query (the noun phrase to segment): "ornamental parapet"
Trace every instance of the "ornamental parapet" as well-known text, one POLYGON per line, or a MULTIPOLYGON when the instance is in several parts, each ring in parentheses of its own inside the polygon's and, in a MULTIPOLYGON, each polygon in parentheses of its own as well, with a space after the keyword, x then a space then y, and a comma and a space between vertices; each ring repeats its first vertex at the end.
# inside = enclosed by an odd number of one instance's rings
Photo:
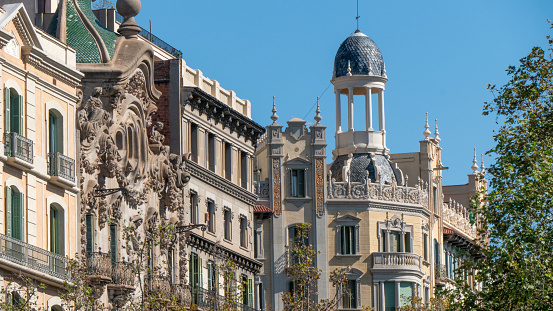
POLYGON ((337 199, 356 200, 365 199, 404 203, 421 205, 428 210, 428 186, 420 178, 415 187, 403 186, 398 185, 394 178, 391 184, 380 182, 374 182, 367 176, 363 182, 350 182, 352 181, 337 182, 329 173, 328 199, 337 199))
POLYGON ((471 222, 471 212, 465 207, 461 204, 450 198, 449 202, 443 202, 443 217, 444 221, 456 230, 464 234, 472 240, 476 239, 477 235, 477 229, 476 225, 471 222))

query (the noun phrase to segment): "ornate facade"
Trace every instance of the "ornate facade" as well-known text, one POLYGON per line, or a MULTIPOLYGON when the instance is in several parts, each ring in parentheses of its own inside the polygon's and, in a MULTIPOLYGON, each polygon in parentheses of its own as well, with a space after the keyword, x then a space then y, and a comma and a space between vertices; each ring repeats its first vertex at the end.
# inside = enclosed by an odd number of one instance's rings
POLYGON ((266 305, 278 310, 282 309, 281 294, 289 291, 294 280, 285 276, 287 249, 292 243, 295 225, 309 221, 314 229, 307 242, 318 252, 317 266, 322 272, 318 287, 319 298, 333 297, 337 290, 330 285, 328 279, 329 272, 338 269, 347 269, 348 285, 340 294, 339 310, 355 310, 368 305, 379 311, 389 310, 406 303, 405 297, 417 295, 427 301, 438 287, 451 285, 457 268, 462 260, 473 260, 479 256, 472 249, 475 237, 475 228, 469 221, 468 199, 486 184, 481 179, 485 168, 474 168, 467 185, 442 186, 442 163, 440 141, 437 125, 433 138, 427 121, 419 152, 391 155, 386 145, 385 112, 384 91, 388 78, 382 56, 376 45, 369 37, 357 30, 341 44, 336 55, 332 80, 336 96, 336 129, 332 163, 325 168, 324 128, 318 111, 310 133, 306 130, 305 121, 292 119, 285 130, 276 123, 277 117, 273 107, 273 124, 267 126, 267 135, 261 139, 256 150, 256 169, 261 177, 258 182, 259 210, 256 228, 259 232, 259 247, 264 250, 262 276, 267 283, 264 297, 266 305), (362 127, 355 125, 354 103, 364 103, 365 112, 362 127), (342 125, 342 102, 347 104, 347 127, 342 125), (464 248, 468 255, 460 255, 459 248, 464 248), (373 100, 377 105, 373 110, 373 100))

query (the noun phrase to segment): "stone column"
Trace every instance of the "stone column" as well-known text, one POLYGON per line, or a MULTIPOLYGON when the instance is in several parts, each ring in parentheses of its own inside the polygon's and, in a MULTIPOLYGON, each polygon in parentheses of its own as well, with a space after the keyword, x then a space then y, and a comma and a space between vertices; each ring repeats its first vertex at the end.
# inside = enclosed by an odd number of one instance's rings
POLYGON ((395 305, 398 306, 400 305, 400 283, 399 281, 395 281, 395 305))
POLYGON ((379 130, 381 131, 385 131, 385 121, 384 102, 384 90, 379 90, 379 130))
POLYGON ((336 102, 336 131, 337 133, 341 133, 342 132, 341 127, 341 101, 340 94, 339 90, 335 90, 336 102))
POLYGON ((349 87, 348 90, 348 131, 354 131, 354 112, 353 93, 353 87, 349 87))
POLYGON ((372 112, 372 103, 371 88, 366 88, 366 102, 365 100, 366 106, 366 130, 369 131, 373 131, 372 112))

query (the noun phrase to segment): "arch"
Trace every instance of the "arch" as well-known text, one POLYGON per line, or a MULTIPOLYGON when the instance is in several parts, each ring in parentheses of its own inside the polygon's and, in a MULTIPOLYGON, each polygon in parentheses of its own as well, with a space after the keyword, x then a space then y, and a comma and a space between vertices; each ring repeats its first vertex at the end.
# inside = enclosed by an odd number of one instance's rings
POLYGON ((66 242, 67 222, 68 216, 68 208, 66 203, 63 198, 54 194, 50 194, 46 199, 46 206, 48 207, 47 214, 48 228, 51 228, 47 231, 48 239, 49 251, 62 255, 64 255, 68 253, 67 249, 68 245, 66 242), (58 251, 52 248, 52 208, 54 208, 57 213, 58 236, 56 241, 58 242, 58 251))
MULTIPOLYGON (((291 247, 290 242, 291 244, 292 240, 296 240, 298 238, 295 236, 296 232, 296 227, 300 226, 304 223, 295 223, 287 226, 286 229, 285 233, 286 235, 285 244, 290 247, 291 247)), ((310 236, 312 235, 308 234, 308 237, 304 240, 304 244, 307 245, 309 245, 310 236)))
POLYGON ((17 83, 14 80, 10 79, 5 82, 4 87, 4 103, 5 123, 4 128, 6 133, 14 132, 24 136, 23 130, 24 118, 24 110, 23 93, 21 89, 17 83))
MULTIPOLYGON (((25 242, 25 196, 22 190, 24 189, 19 181, 15 177, 11 177, 6 180, 5 187, 5 233, 6 235, 20 240, 25 242)), ((13 249, 14 252, 20 255, 22 254, 17 249, 13 249)), ((12 247, 16 247, 15 243, 12 247)))
POLYGON ((50 311, 63 311, 62 302, 61 298, 57 296, 53 297, 51 297, 47 302, 47 310, 50 311))
POLYGON ((61 138, 57 139, 58 149, 57 151, 63 154, 67 155, 69 150, 65 150, 67 146, 62 143, 67 139, 66 135, 66 129, 68 129, 67 122, 67 112, 61 104, 54 100, 50 100, 45 104, 47 113, 45 113, 45 124, 46 130, 44 131, 46 139, 44 143, 47 147, 47 153, 50 153, 50 144, 51 138, 50 123, 50 113, 53 113, 58 119, 57 130, 57 135, 61 135, 61 138))

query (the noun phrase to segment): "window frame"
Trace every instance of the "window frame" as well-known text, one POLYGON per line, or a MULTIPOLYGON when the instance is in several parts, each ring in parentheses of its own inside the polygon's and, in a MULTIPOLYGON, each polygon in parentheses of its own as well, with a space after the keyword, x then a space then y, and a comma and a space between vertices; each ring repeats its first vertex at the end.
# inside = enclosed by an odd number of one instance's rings
POLYGON ((246 216, 244 215, 240 215, 240 246, 244 248, 247 248, 248 246, 248 221, 246 216))
POLYGON ((355 216, 351 215, 344 215, 337 219, 336 220, 336 256, 361 256, 359 239, 360 223, 361 219, 355 216), (351 254, 345 254, 343 251, 343 243, 342 239, 344 230, 347 226, 353 228, 352 243, 352 250, 351 254))
POLYGON ((226 207, 225 206, 223 214, 224 220, 224 239, 228 241, 232 241, 232 212, 230 208, 226 207))
POLYGON ((353 285, 354 292, 353 294, 354 298, 353 303, 354 301, 354 306, 351 305, 352 300, 350 298, 348 304, 344 304, 344 297, 352 295, 344 293, 343 287, 337 289, 340 293, 338 303, 338 309, 345 309, 349 310, 356 309, 361 309, 361 298, 360 281, 363 273, 360 269, 353 268, 348 272, 346 273, 346 277, 348 281, 348 286, 353 285))
POLYGON ((390 246, 390 232, 399 233, 399 253, 413 253, 413 247, 414 227, 413 225, 409 225, 402 219, 394 215, 391 219, 386 219, 385 221, 381 221, 377 223, 377 237, 379 241, 379 251, 387 253, 394 253, 397 251, 391 251, 390 246))

